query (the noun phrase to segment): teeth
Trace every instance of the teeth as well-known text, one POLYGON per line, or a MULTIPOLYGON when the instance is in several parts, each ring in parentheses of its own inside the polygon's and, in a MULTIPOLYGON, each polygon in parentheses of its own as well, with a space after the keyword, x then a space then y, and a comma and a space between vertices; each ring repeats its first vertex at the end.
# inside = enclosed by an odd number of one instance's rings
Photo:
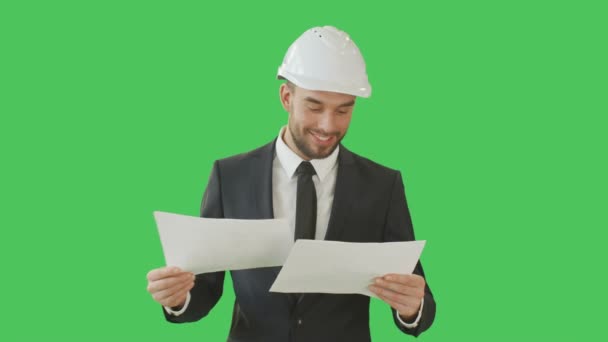
POLYGON ((313 134, 314 136, 323 141, 326 141, 330 139, 330 136, 321 136, 314 133, 313 134))

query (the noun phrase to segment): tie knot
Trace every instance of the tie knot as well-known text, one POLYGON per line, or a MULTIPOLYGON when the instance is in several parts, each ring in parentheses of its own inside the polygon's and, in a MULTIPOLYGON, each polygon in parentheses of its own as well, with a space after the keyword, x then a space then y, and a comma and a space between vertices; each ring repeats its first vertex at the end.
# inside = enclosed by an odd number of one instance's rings
POLYGON ((307 175, 311 176, 316 174, 314 168, 311 163, 307 161, 303 161, 298 167, 296 170, 296 175, 307 175))

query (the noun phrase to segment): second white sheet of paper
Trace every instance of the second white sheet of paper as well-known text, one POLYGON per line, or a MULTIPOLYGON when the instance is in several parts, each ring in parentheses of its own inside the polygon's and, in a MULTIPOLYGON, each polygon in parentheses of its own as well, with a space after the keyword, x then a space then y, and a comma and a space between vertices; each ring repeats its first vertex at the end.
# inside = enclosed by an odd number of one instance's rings
POLYGON ((272 292, 303 293, 356 293, 376 297, 368 288, 374 278, 390 273, 405 274, 412 274, 426 241, 422 240, 417 241, 375 243, 353 243, 333 241, 303 240, 298 240, 293 247, 289 256, 282 269, 270 290, 272 292))

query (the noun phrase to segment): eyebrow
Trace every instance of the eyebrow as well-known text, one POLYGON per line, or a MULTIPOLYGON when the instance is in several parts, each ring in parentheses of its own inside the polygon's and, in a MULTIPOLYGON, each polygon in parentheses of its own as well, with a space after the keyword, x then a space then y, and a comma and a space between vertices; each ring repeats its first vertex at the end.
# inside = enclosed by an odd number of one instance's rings
MULTIPOLYGON (((312 97, 307 97, 303 99, 309 102, 321 105, 324 103, 312 97)), ((352 100, 339 105, 336 107, 345 107, 352 106, 355 104, 355 100, 352 100)))

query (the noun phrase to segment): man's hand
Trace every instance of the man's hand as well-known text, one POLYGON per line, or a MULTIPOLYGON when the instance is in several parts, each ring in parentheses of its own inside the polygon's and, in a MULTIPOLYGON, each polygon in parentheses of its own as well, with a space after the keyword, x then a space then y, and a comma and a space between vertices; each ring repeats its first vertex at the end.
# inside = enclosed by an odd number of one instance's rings
POLYGON ((410 322, 414 321, 418 314, 420 307, 422 298, 424 297, 426 283, 423 277, 415 274, 408 275, 398 274, 388 274, 382 277, 375 278, 373 285, 369 286, 370 291, 374 293, 398 312, 401 318, 406 322, 410 322))
POLYGON ((147 290, 152 296, 154 300, 164 306, 172 308, 179 307, 181 308, 185 302, 189 291, 194 285, 194 281, 195 277, 193 273, 189 272, 184 272, 177 267, 164 267, 152 270, 147 275, 148 283, 147 290))

